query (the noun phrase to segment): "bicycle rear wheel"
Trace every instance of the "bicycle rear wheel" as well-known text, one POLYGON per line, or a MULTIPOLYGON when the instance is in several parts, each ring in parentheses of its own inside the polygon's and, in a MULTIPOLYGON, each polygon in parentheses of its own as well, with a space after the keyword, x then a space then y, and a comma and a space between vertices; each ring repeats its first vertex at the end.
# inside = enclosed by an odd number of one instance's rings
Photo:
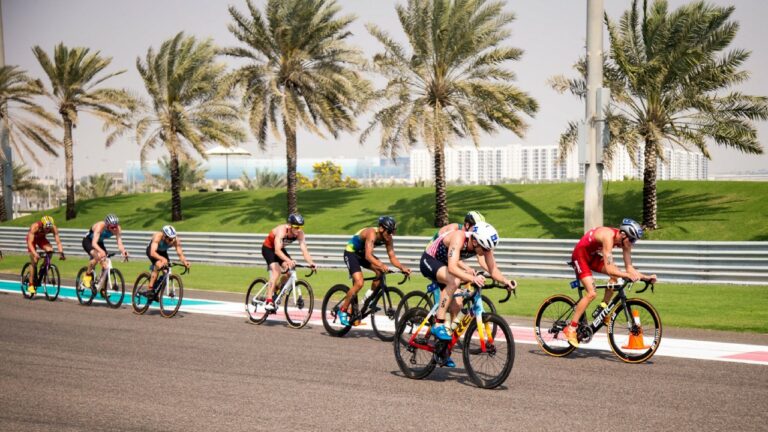
POLYGON ((623 361, 629 363, 638 363, 645 362, 653 356, 659 347, 662 334, 662 325, 658 313, 652 305, 643 299, 633 298, 626 301, 626 310, 620 307, 615 311, 615 315, 610 324, 608 338, 612 351, 623 361))
POLYGON ((536 315, 534 328, 537 341, 543 350, 550 355, 559 357, 568 355, 574 351, 576 348, 569 344, 563 333, 563 329, 570 324, 573 315, 575 304, 574 300, 567 296, 563 295, 555 295, 546 299, 540 306, 536 315))
POLYGON ((371 322, 374 332, 381 341, 389 342, 393 341, 396 330, 396 311, 398 306, 403 298, 403 293, 399 289, 387 286, 387 290, 381 293, 373 306, 375 311, 371 314, 371 322))
POLYGON ((22 294, 25 299, 32 299, 36 294, 28 292, 29 282, 30 273, 32 272, 34 268, 30 262, 28 262, 23 265, 20 276, 20 287, 22 294))
MULTIPOLYGON (((147 311, 152 301, 146 294, 150 289, 149 286, 150 274, 146 272, 142 272, 137 278, 134 284, 131 296, 131 302, 134 313, 141 315, 147 311)), ((151 297, 154 294, 150 294, 151 297)))
POLYGON ((75 289, 78 300, 81 305, 90 305, 95 297, 96 293, 96 289, 93 289, 93 285, 96 281, 95 277, 91 277, 91 287, 85 287, 83 283, 83 278, 87 270, 87 267, 82 267, 79 271, 76 277, 75 285, 75 289))
POLYGON ((107 282, 107 286, 105 291, 106 295, 105 299, 109 307, 115 309, 120 307, 123 303, 125 291, 124 279, 122 273, 117 269, 111 269, 107 282))
POLYGON ((482 338, 475 318, 470 324, 464 339, 465 348, 463 352, 464 365, 472 381, 481 388, 491 389, 497 387, 505 382, 511 372, 514 363, 515 351, 514 339, 511 329, 505 320, 498 315, 485 313, 483 317, 483 336, 482 338), (498 330, 496 337, 489 336, 494 325, 498 330))
POLYGON ((401 319, 410 309, 421 308, 429 311, 433 307, 433 302, 429 294, 419 291, 413 291, 404 295, 397 307, 395 318, 396 327, 401 319))
POLYGON ((51 265, 41 281, 41 285, 43 285, 45 292, 46 299, 50 301, 56 301, 60 293, 60 274, 58 269, 55 265, 51 265))
POLYGON ((351 325, 347 326, 342 325, 338 316, 339 308, 345 298, 349 288, 341 283, 332 287, 325 295, 323 301, 321 314, 324 328, 331 336, 341 337, 347 334, 351 330, 351 325))
POLYGON ((246 311, 251 322, 258 324, 263 323, 268 318, 268 313, 265 308, 267 295, 267 279, 263 278, 256 278, 248 288, 245 303, 246 311))
POLYGON ((429 323, 420 328, 428 314, 427 310, 420 308, 411 308, 403 315, 398 324, 393 343, 395 358, 400 369, 406 377, 413 379, 422 379, 428 376, 436 367, 436 363, 433 352, 409 344, 413 338, 414 343, 422 346, 433 345, 430 341, 430 333, 431 327, 429 323))
POLYGON ((288 325, 294 328, 301 328, 305 326, 312 317, 314 302, 313 290, 308 282, 298 279, 295 283, 295 290, 286 292, 284 299, 284 309, 288 325))
POLYGON ((175 316, 179 310, 183 300, 183 284, 181 278, 177 275, 173 274, 168 276, 167 284, 164 288, 160 290, 159 295, 160 312, 162 317, 166 318, 170 318, 175 316))

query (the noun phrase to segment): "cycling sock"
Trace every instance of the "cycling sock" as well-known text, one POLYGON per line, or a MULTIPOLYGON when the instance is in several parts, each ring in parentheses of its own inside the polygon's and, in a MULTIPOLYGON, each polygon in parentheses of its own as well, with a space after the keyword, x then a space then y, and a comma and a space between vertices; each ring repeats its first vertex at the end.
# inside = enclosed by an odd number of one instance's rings
POLYGON ((437 319, 435 320, 437 324, 443 324, 445 323, 445 319, 437 319))
POLYGON ((570 324, 571 327, 575 329, 576 328, 578 327, 578 321, 572 321, 570 324))

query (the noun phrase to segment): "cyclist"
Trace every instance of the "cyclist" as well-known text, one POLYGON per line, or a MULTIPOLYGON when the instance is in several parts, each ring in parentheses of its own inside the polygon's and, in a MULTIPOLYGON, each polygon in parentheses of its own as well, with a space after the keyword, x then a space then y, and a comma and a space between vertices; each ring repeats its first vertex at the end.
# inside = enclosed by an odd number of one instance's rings
POLYGON ((37 253, 37 249, 43 249, 49 257, 53 254, 53 249, 47 238, 48 234, 53 233, 54 237, 59 253, 59 260, 65 260, 62 243, 60 239, 58 229, 55 225, 54 220, 51 216, 43 216, 40 221, 33 223, 30 227, 27 236, 27 247, 33 266, 33 270, 30 274, 29 278, 28 293, 33 294, 36 292, 35 281, 37 266, 39 258, 37 253))
POLYGON ((275 311, 273 295, 275 291, 275 286, 282 286, 288 276, 280 278, 282 272, 295 267, 296 263, 286 251, 285 246, 298 240, 300 249, 304 258, 312 269, 316 268, 306 244, 303 228, 305 221, 301 214, 295 213, 288 216, 287 223, 279 225, 270 231, 262 246, 262 255, 266 261, 270 272, 265 310, 270 311, 275 311), (280 279, 279 285, 277 285, 278 279, 280 279))
POLYGON ((121 230, 118 217, 113 214, 108 214, 105 219, 94 224, 90 229, 87 235, 83 238, 82 245, 84 250, 91 258, 87 267, 86 273, 83 279, 83 285, 90 288, 93 277, 93 270, 96 263, 101 262, 106 258, 108 254, 104 244, 104 240, 115 236, 119 250, 123 256, 127 259, 129 255, 123 244, 121 234, 121 230))
MULTIPOLYGON (((581 239, 573 250, 572 259, 577 276, 586 290, 586 295, 577 303, 570 326, 566 327, 563 332, 569 343, 574 347, 578 347, 577 330, 579 319, 596 296, 595 285, 592 270, 609 275, 609 284, 615 284, 618 278, 629 279, 633 281, 644 279, 656 280, 656 275, 645 275, 637 271, 633 266, 631 260, 631 250, 636 241, 642 238, 644 233, 642 226, 632 219, 624 218, 619 228, 605 227, 599 227, 589 230, 581 239), (612 252, 613 248, 621 248, 626 271, 621 271, 615 262, 612 252)), ((604 303, 610 301, 614 290, 606 288, 604 303)))
MULTIPOLYGON (((436 316, 436 324, 431 331, 440 340, 452 340, 451 332, 445 327, 445 316, 449 306, 454 317, 458 314, 461 307, 461 303, 451 301, 455 292, 461 283, 473 283, 480 286, 485 283, 485 278, 466 264, 463 260, 475 256, 483 269, 488 272, 493 279, 506 285, 508 290, 514 289, 517 285, 515 281, 505 278, 496 264, 493 251, 498 242, 498 234, 493 226, 485 222, 480 222, 473 227, 471 231, 455 230, 446 232, 437 238, 423 254, 420 261, 420 269, 423 276, 442 287, 439 307, 436 316)), ((443 366, 454 367, 456 363, 449 357, 443 361, 443 366)))
POLYGON ((391 264, 407 275, 411 275, 411 270, 400 263, 395 254, 393 244, 393 237, 396 231, 396 220, 390 216, 380 216, 378 220, 378 228, 369 227, 359 230, 348 242, 344 252, 344 259, 353 282, 352 288, 348 291, 339 311, 340 323, 345 326, 350 326, 348 308, 352 298, 362 288, 364 281, 361 267, 374 271, 377 277, 371 284, 371 292, 374 293, 380 285, 380 276, 389 271, 389 267, 377 258, 372 252, 376 246, 385 245, 391 264))
POLYGON ((154 233, 146 250, 146 254, 151 263, 151 274, 147 290, 150 292, 158 276, 158 272, 167 266, 169 262, 168 249, 174 247, 178 255, 179 259, 185 267, 189 268, 190 266, 184 255, 177 233, 173 226, 169 225, 164 225, 160 232, 154 233))

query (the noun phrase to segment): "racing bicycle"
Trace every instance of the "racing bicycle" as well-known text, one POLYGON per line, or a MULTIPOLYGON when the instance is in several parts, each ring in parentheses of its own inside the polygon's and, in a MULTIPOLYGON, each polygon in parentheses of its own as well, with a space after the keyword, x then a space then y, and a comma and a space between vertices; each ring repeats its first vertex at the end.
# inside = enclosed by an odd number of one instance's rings
MULTIPOLYGON (((482 297, 482 290, 495 287, 507 288, 495 282, 471 290, 461 289, 453 297, 464 297, 464 308, 451 332, 452 337, 451 341, 443 341, 435 337, 432 332, 439 303, 435 303, 429 311, 423 308, 410 308, 398 323, 394 344, 395 358, 400 369, 407 378, 422 379, 428 376, 438 364, 443 365, 463 336, 462 354, 465 368, 471 380, 479 387, 489 389, 497 387, 505 382, 511 372, 514 363, 515 349, 512 331, 507 322, 497 314, 485 312, 482 297)), ((516 290, 508 290, 506 297, 499 302, 505 303, 516 290)))
MULTIPOLYGON (((391 270, 378 276, 364 277, 364 281, 380 280, 379 286, 375 291, 369 290, 364 297, 362 306, 360 306, 357 294, 352 297, 350 304, 351 311, 349 315, 349 323, 358 323, 367 317, 371 316, 371 324, 374 332, 379 339, 388 342, 393 340, 395 329, 395 317, 397 306, 403 297, 402 291, 395 287, 388 286, 386 282, 386 274, 403 273, 391 270)), ((341 337, 347 334, 354 324, 346 326, 342 325, 338 316, 339 309, 350 289, 347 285, 337 284, 330 288, 323 299, 322 308, 322 319, 324 327, 331 336, 341 337)), ((403 278, 397 285, 401 285, 409 279, 409 275, 405 274, 403 278)))
MULTIPOLYGON (((103 267, 99 266, 100 268, 98 277, 96 277, 96 268, 94 272, 90 287, 86 287, 83 282, 83 278, 88 270, 85 266, 80 269, 76 277, 75 289, 78 300, 81 305, 90 305, 98 292, 110 307, 115 309, 121 306, 124 299, 125 288, 123 275, 119 270, 113 267, 111 258, 118 253, 113 252, 108 254, 102 261, 103 267)), ((127 256, 123 261, 127 261, 127 256)))
POLYGON ((189 268, 181 264, 169 262, 158 275, 153 287, 148 287, 151 275, 149 272, 143 272, 137 278, 134 284, 131 297, 132 308, 136 314, 141 315, 147 311, 153 301, 159 302, 161 316, 165 318, 170 318, 176 315, 182 303, 183 297, 183 284, 180 276, 172 273, 172 267, 186 267, 179 275, 183 275, 189 273, 189 268))
MULTIPOLYGON (((640 298, 627 298, 626 292, 630 290, 635 283, 625 279, 622 283, 614 285, 607 284, 594 287, 598 289, 614 288, 616 293, 604 309, 598 307, 594 312, 590 323, 586 313, 581 317, 577 330, 577 338, 580 343, 589 343, 593 337, 603 326, 607 326, 609 347, 619 359, 628 363, 642 363, 651 358, 659 347, 662 335, 662 324, 658 313, 650 303, 640 298)), ((540 306, 535 318, 535 335, 540 346, 549 355, 560 357, 569 355, 576 349, 567 340, 563 334, 563 329, 571 323, 576 304, 583 296, 584 288, 578 278, 570 283, 572 289, 578 289, 578 299, 574 300, 569 296, 560 294, 549 297, 540 306)), ((649 289, 654 290, 654 284, 647 280, 642 280, 644 286, 635 292, 641 293, 649 289)), ((573 267, 573 262, 567 263, 573 267)))
POLYGON ((33 273, 36 293, 28 293, 29 277, 29 272, 36 270, 31 262, 25 263, 21 271, 21 290, 24 298, 31 299, 42 289, 47 300, 54 301, 58 298, 60 291, 60 274, 56 265, 51 263, 51 255, 45 252, 41 252, 37 255, 42 259, 36 272, 37 273, 33 273))
MULTIPOLYGON (((275 313, 283 301, 287 324, 294 328, 302 328, 307 324, 312 315, 314 303, 314 295, 310 284, 306 281, 297 279, 295 268, 281 272, 290 275, 281 288, 273 293, 274 311, 269 311, 265 309, 268 286, 268 280, 260 277, 253 281, 247 291, 245 307, 250 320, 257 324, 263 323, 269 315, 275 313)), ((303 265, 295 265, 298 267, 312 269, 305 277, 310 277, 316 273, 316 269, 303 265)))

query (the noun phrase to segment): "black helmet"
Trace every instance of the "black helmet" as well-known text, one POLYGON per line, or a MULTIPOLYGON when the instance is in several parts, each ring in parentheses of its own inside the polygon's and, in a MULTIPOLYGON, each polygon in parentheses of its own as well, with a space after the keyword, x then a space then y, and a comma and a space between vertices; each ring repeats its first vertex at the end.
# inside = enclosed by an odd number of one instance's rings
POLYGON ((631 243, 636 243, 635 242, 643 237, 644 231, 641 225, 632 219, 628 218, 624 218, 619 228, 619 229, 626 234, 629 239, 631 243))
POLYGON ((287 220, 289 224, 299 226, 303 226, 305 223, 304 219, 302 215, 298 213, 293 213, 295 214, 290 214, 287 220))
POLYGON ((396 232, 396 223, 395 219, 390 216, 381 216, 378 220, 378 225, 384 228, 387 232, 392 233, 396 232))

